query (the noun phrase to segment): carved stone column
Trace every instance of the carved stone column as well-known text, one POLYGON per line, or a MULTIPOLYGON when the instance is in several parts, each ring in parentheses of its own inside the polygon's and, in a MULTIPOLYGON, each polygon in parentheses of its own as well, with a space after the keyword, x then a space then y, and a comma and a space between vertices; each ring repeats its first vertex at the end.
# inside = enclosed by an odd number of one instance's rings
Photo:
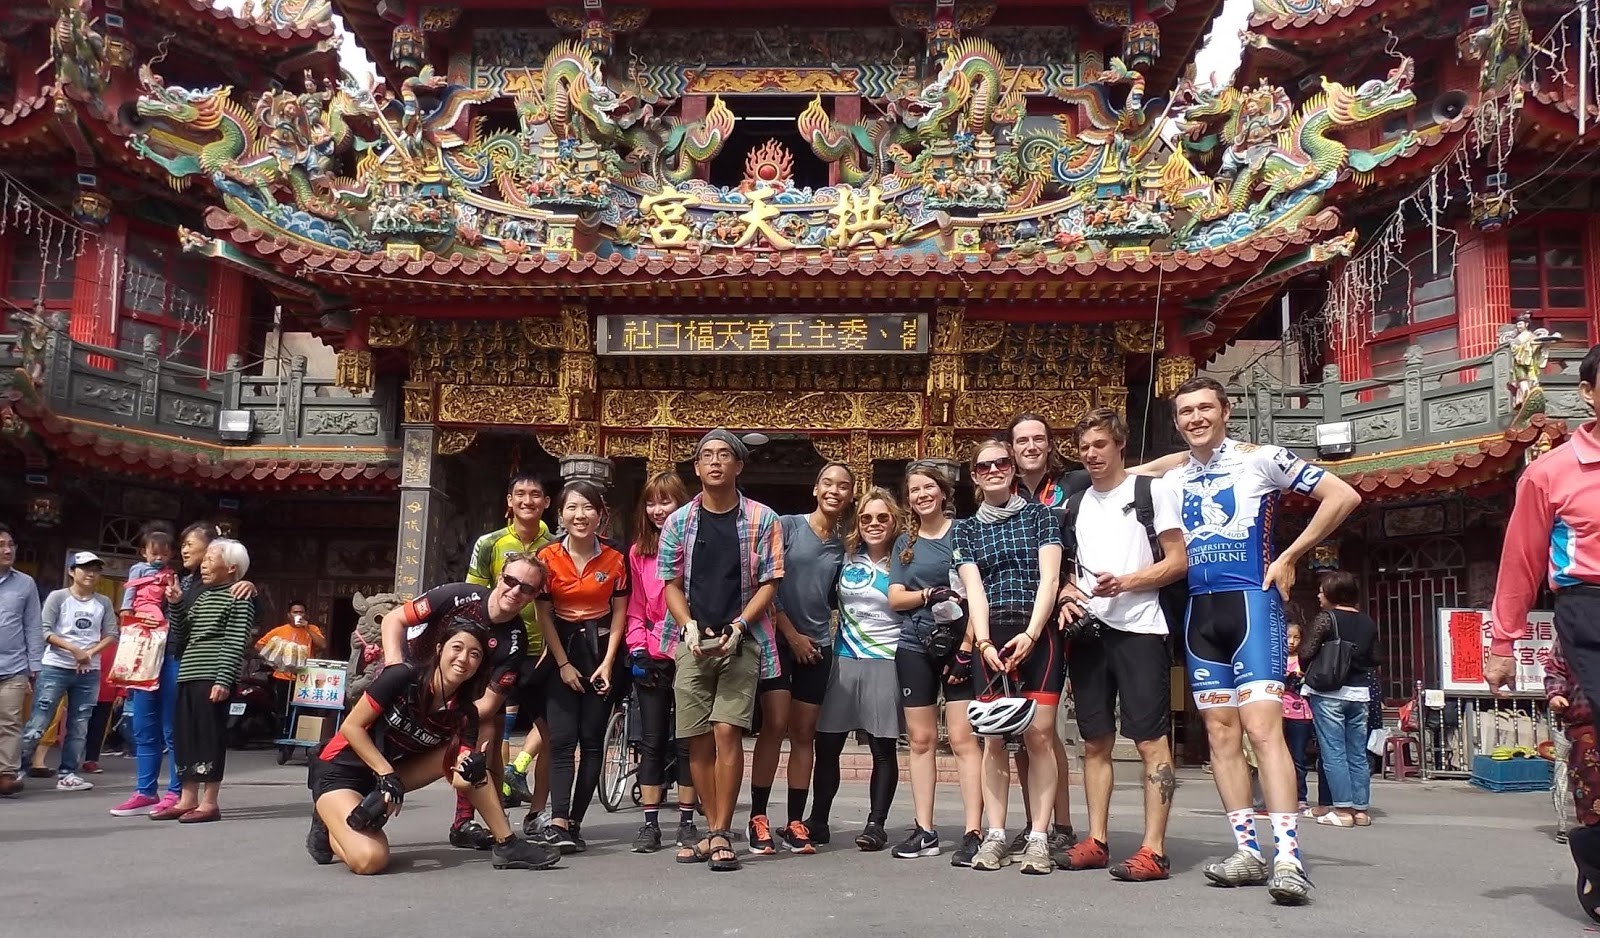
POLYGON ((396 558, 395 591, 407 600, 444 580, 442 552, 438 548, 443 517, 452 509, 443 489, 443 466, 437 454, 438 432, 433 425, 408 423, 403 427, 401 493, 401 505, 396 558))

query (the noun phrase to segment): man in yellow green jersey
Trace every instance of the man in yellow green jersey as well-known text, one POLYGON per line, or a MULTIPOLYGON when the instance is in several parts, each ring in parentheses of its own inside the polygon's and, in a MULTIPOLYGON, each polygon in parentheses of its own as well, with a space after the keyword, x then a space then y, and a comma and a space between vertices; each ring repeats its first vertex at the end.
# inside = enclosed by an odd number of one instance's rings
MULTIPOLYGON (((522 750, 506 769, 503 793, 507 799, 516 798, 529 802, 529 819, 535 819, 548 798, 548 763, 541 757, 544 747, 544 718, 545 686, 550 670, 543 662, 543 637, 534 603, 529 603, 521 613, 528 639, 528 651, 521 680, 511 698, 514 703, 507 708, 509 722, 525 722, 529 728, 522 750), (531 791, 528 777, 530 767, 534 770, 531 791)), ((543 516, 551 501, 543 480, 530 472, 514 473, 508 484, 506 500, 510 520, 506 527, 484 534, 474 545, 466 577, 467 582, 494 588, 503 574, 507 554, 516 553, 530 557, 555 539, 543 516)))

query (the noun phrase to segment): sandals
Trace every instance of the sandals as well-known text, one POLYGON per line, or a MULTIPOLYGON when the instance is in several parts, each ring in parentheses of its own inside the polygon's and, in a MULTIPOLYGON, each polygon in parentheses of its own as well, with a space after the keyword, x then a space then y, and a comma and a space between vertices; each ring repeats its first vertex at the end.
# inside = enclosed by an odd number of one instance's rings
POLYGON ((1372 820, 1370 815, 1364 811, 1357 811, 1354 815, 1354 825, 1358 827, 1368 827, 1372 826, 1372 820))
POLYGON ((1343 828, 1350 828, 1356 826, 1356 822, 1352 818, 1337 810, 1333 810, 1317 818, 1315 824, 1343 828))
POLYGON ((713 831, 708 837, 709 855, 709 868, 714 872, 735 871, 741 869, 742 864, 732 846, 731 831, 713 831), (722 841, 723 846, 716 845, 718 840, 722 841))
POLYGON ((675 862, 682 864, 697 864, 709 862, 711 854, 708 835, 707 840, 681 846, 675 856, 675 862), (707 847, 703 849, 699 843, 706 843, 707 847))

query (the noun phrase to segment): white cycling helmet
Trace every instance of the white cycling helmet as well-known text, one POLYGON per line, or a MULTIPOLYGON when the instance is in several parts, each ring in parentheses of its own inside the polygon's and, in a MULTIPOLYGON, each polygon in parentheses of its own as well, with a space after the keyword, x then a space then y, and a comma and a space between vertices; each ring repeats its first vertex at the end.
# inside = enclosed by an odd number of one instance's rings
POLYGON ((1037 702, 1028 698, 1009 696, 1002 696, 988 700, 973 700, 968 703, 967 714, 973 732, 979 736, 998 737, 1019 734, 1030 726, 1037 709, 1037 702))

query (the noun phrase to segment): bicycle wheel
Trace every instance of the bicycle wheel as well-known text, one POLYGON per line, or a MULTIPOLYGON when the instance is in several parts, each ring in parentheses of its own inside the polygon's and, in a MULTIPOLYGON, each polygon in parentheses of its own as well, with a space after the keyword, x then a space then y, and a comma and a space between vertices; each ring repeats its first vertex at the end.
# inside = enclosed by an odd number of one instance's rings
POLYGON ((629 774, 630 747, 627 740, 628 724, 628 710, 626 706, 617 708, 609 718, 605 733, 599 791, 599 799, 608 813, 614 813, 620 808, 624 794, 624 787, 629 774))

